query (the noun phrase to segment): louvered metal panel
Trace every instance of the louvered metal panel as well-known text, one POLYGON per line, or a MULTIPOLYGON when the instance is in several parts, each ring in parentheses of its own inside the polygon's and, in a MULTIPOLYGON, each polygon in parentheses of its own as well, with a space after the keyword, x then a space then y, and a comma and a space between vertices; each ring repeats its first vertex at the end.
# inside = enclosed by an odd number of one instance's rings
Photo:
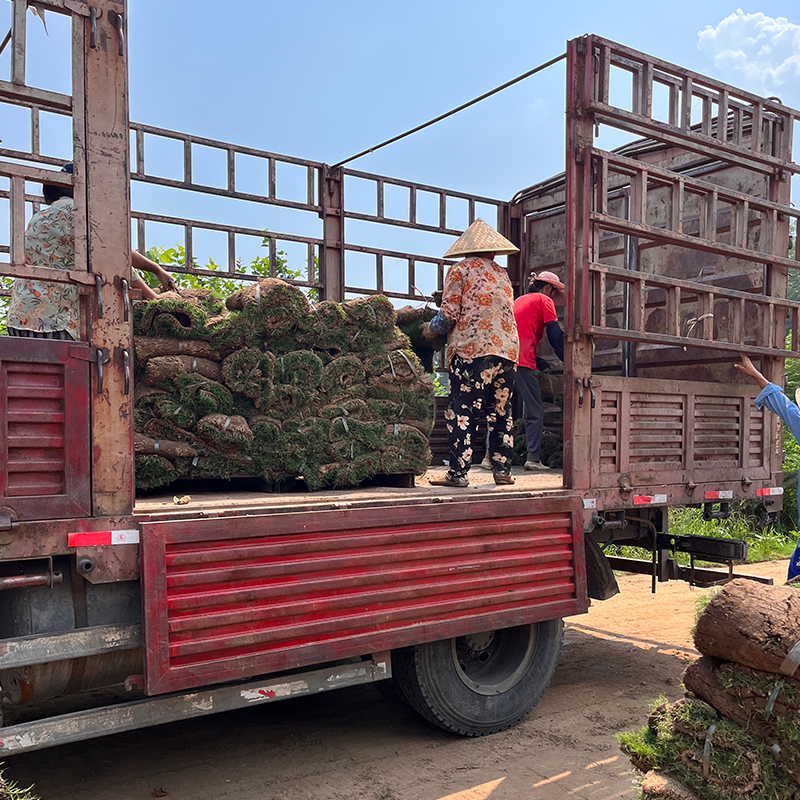
POLYGON ((12 508, 19 520, 43 520, 67 517, 85 517, 90 515, 90 455, 88 346, 80 343, 0 337, 0 452, 3 456, 0 468, 0 504, 12 508))
POLYGON ((771 478, 767 468, 770 424, 767 417, 752 405, 755 389, 748 386, 716 385, 711 395, 708 384, 691 382, 605 377, 595 380, 596 402, 592 420, 593 487, 619 487, 621 475, 629 478, 632 486, 649 487, 725 481, 752 481, 771 478))
POLYGON ((153 694, 299 667, 459 635, 560 617, 587 610, 580 500, 564 493, 539 499, 518 495, 505 500, 495 494, 480 498, 407 506, 292 513, 143 524, 142 529, 148 693, 153 694))

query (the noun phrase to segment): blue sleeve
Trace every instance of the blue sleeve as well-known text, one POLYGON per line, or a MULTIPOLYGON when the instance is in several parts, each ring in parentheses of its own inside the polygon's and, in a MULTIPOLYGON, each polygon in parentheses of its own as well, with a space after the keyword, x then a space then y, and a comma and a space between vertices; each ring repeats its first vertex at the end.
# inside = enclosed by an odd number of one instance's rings
POLYGON ((553 321, 546 324, 546 331, 548 340, 558 358, 563 362, 564 358, 564 342, 563 333, 558 323, 558 322, 553 321))
POLYGON ((430 326, 433 331, 439 335, 446 336, 454 326, 454 322, 446 318, 440 311, 434 318, 430 320, 430 326))
POLYGON ((797 405, 787 398, 776 384, 769 383, 754 400, 756 407, 760 409, 764 407, 781 418, 787 426, 796 440, 800 441, 800 410, 797 405))

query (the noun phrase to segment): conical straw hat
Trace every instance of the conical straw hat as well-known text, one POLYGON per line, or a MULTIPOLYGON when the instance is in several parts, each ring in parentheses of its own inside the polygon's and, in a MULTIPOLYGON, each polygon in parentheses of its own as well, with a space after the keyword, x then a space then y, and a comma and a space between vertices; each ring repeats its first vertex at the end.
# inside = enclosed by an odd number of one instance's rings
POLYGON ((454 257, 480 253, 493 253, 499 255, 519 253, 519 249, 508 240, 481 219, 476 219, 455 243, 444 253, 444 258, 454 257))

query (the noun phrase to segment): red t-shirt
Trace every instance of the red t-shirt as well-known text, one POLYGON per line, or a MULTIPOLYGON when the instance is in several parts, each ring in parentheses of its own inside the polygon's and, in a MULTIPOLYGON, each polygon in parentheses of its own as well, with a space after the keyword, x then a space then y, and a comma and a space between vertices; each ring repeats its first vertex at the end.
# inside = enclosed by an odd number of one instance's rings
POLYGON ((520 343, 519 366, 536 370, 536 351, 538 344, 543 337, 546 324, 558 320, 553 300, 548 296, 538 292, 531 292, 516 299, 514 305, 514 312, 520 343))

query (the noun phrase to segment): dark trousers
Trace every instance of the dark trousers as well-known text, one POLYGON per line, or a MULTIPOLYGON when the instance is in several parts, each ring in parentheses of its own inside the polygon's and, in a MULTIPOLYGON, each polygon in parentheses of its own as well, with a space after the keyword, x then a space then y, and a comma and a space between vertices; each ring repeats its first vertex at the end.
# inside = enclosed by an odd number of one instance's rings
POLYGON ((33 331, 25 329, 19 329, 8 327, 7 332, 8 336, 24 338, 33 338, 55 340, 75 341, 75 339, 65 330, 51 332, 33 331))
POLYGON ((536 462, 540 461, 540 450, 543 427, 543 419, 541 395, 537 371, 526 367, 518 367, 515 385, 517 393, 523 404, 523 415, 525 431, 527 460, 536 462))
POLYGON ((485 416, 487 426, 488 454, 494 473, 509 474, 511 470, 513 451, 513 436, 512 399, 516 366, 512 361, 496 356, 487 356, 467 361, 455 355, 450 367, 450 402, 445 412, 447 424, 450 456, 449 476, 456 480, 465 477, 472 463, 473 449, 477 444, 476 437, 477 420, 485 416))

